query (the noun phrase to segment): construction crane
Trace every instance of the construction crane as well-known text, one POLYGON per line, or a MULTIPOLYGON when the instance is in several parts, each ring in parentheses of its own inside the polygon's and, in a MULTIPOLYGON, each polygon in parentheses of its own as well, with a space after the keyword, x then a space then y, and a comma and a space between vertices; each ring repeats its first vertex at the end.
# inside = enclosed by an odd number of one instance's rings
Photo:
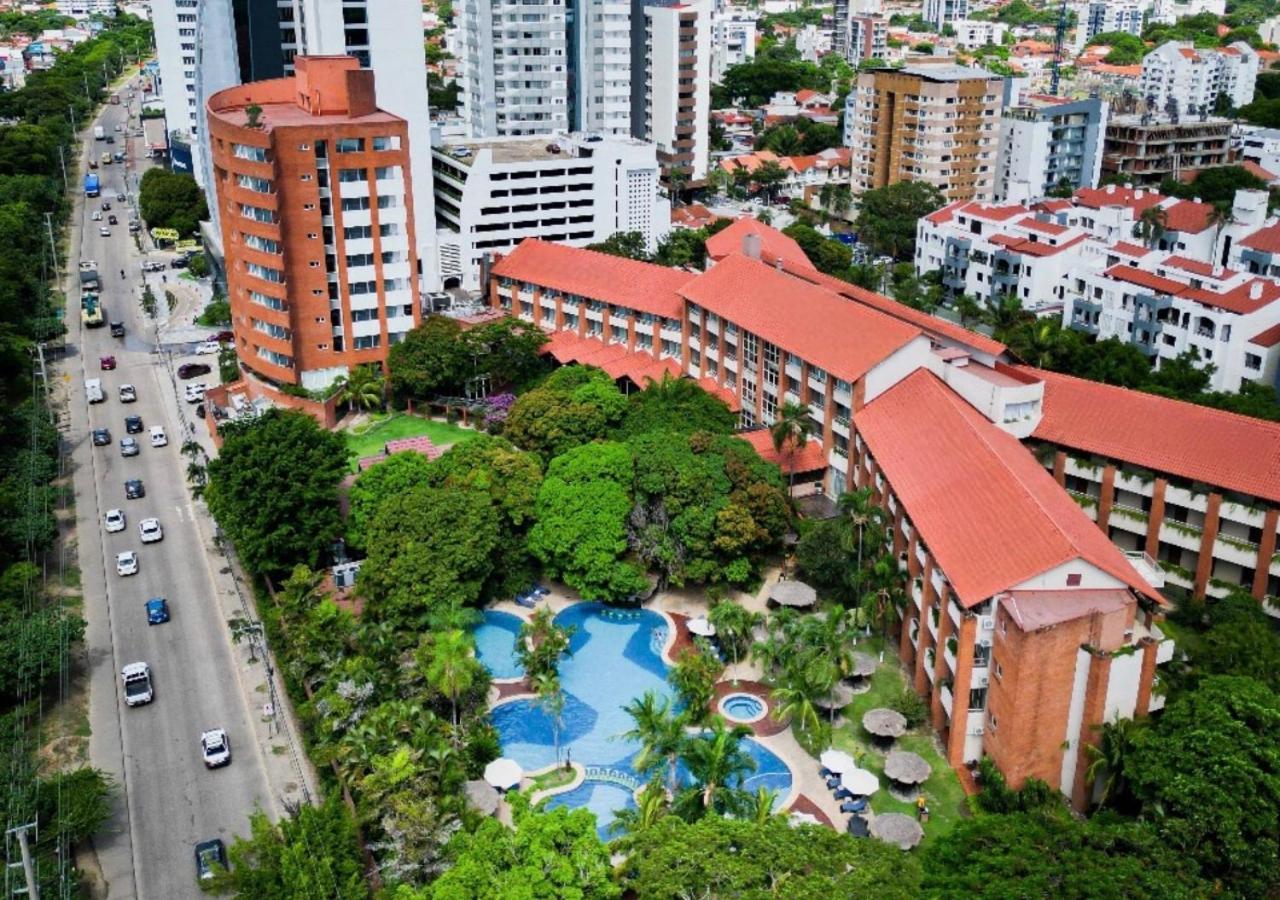
POLYGON ((1059 92, 1061 67, 1064 60, 1066 35, 1068 19, 1068 5, 1067 0, 1061 0, 1058 19, 1055 32, 1055 36, 1053 60, 1051 66, 1051 72, 1050 94, 1056 96, 1059 92))

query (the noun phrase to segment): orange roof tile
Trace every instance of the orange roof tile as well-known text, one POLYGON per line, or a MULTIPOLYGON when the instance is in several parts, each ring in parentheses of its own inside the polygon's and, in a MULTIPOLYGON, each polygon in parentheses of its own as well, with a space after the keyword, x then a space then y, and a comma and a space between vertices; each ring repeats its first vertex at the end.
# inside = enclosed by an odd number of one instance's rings
POLYGON ((1236 164, 1255 176, 1269 183, 1277 180, 1279 176, 1264 168, 1254 160, 1242 160, 1236 164))
POLYGON ((859 304, 851 303, 823 287, 790 275, 760 261, 736 254, 724 258, 707 272, 684 286, 680 293, 689 300, 846 381, 855 381, 884 359, 922 333, 918 328, 859 304))
POLYGON ((1076 191, 1074 197, 1079 205, 1094 209, 1100 209, 1113 206, 1124 206, 1134 209, 1135 215, 1140 215, 1142 211, 1161 202, 1166 197, 1153 190, 1138 188, 1130 188, 1114 185, 1098 188, 1082 188, 1076 191), (1138 191, 1142 191, 1142 196, 1138 197, 1138 191))
POLYGON ((1141 257, 1153 252, 1151 248, 1129 242, 1119 241, 1107 249, 1128 256, 1141 257))
POLYGON ((1160 276, 1148 271, 1127 265, 1115 265, 1105 271, 1106 275, 1116 280, 1123 281, 1165 294, 1177 296, 1187 290, 1189 286, 1184 283, 1160 276))
POLYGON ((789 447, 779 454, 773 444, 771 432, 767 429, 759 429, 737 435, 752 445, 763 460, 777 464, 785 474, 811 472, 825 469, 828 465, 828 460, 822 449, 820 439, 811 437, 798 451, 792 453, 789 447))
POLYGON ((642 388, 650 379, 658 382, 665 372, 678 377, 682 374, 679 365, 671 359, 656 359, 650 353, 629 350, 623 344, 607 344, 598 339, 581 337, 572 332, 553 332, 548 342, 543 347, 541 352, 549 354, 562 364, 575 363, 592 366, 602 369, 615 379, 626 377, 642 388))
POLYGON ((1192 288, 1183 291, 1180 296, 1204 304, 1240 314, 1250 314, 1280 299, 1280 285, 1268 279, 1257 278, 1224 292, 1192 288))
POLYGON ((1272 502, 1280 502, 1280 424, 1153 395, 1031 368, 1023 370, 1045 381, 1044 415, 1033 436, 1053 443, 1260 498, 1272 502))
POLYGON ((1222 280, 1234 277, 1237 273, 1233 270, 1225 268, 1215 272, 1215 266, 1209 263, 1180 256, 1170 256, 1161 263, 1161 265, 1174 268, 1197 275, 1222 280))
POLYGON ((1209 227, 1209 217, 1214 207, 1210 204, 1200 202, 1184 200, 1180 200, 1165 209, 1166 219, 1165 226, 1168 231, 1176 231, 1197 233, 1203 231, 1209 227))
POLYGON ((1022 227, 1032 230, 1054 235, 1061 234, 1069 230, 1067 227, 1055 223, 1038 220, 1033 217, 1029 216, 1018 221, 1016 224, 1022 227))
POLYGON ((1276 223, 1257 230, 1240 241, 1241 246, 1269 253, 1280 253, 1280 223, 1276 223))
POLYGON ((1080 243, 1087 239, 1087 235, 1081 234, 1070 240, 1056 245, 1041 241, 1035 241, 1005 234, 998 234, 989 238, 990 242, 1007 247, 1011 252, 1037 257, 1044 257, 1051 256, 1080 243))
POLYGON ((761 259, 772 264, 780 259, 787 265, 803 269, 813 270, 813 266, 797 242, 781 232, 753 218, 746 217, 740 219, 706 240, 707 256, 717 261, 733 254, 742 252, 743 238, 749 234, 759 235, 761 242, 761 259))
POLYGON ((911 374, 854 415, 855 424, 903 508, 952 585, 961 604, 968 608, 1074 560, 1083 560, 1142 594, 1159 597, 1116 547, 1015 438, 993 425, 926 369, 911 374))
POLYGON ((1280 324, 1277 324, 1255 335, 1248 342, 1261 347, 1271 347, 1280 344, 1280 324))
POLYGON ((529 238, 525 240, 493 267, 493 274, 552 288, 591 299, 617 304, 635 310, 673 318, 681 316, 683 306, 675 290, 695 276, 688 272, 593 251, 529 238))

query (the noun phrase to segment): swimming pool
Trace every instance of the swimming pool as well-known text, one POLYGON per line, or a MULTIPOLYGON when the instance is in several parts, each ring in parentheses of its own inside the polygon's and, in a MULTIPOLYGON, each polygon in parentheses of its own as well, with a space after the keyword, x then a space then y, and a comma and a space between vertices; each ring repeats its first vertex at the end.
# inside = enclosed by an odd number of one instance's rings
MULTIPOLYGON (((644 782, 631 765, 640 745, 621 737, 633 724, 623 707, 649 690, 675 700, 661 652, 667 638, 667 619, 649 610, 620 610, 595 603, 580 603, 563 610, 555 619, 558 625, 576 627, 570 646, 573 653, 561 662, 560 673, 566 696, 560 730, 560 750, 587 769, 587 780, 574 790, 552 798, 549 805, 591 808, 603 836, 615 810, 633 804, 632 791, 644 782)), ((529 772, 555 763, 552 721, 534 700, 527 698, 503 703, 490 714, 499 735, 504 755, 513 758, 529 772)), ((743 786, 751 792, 762 786, 778 791, 782 801, 791 788, 791 774, 785 763, 765 747, 749 739, 743 745, 758 764, 743 786)), ((501 661, 491 661, 486 653, 504 653, 498 641, 481 643, 477 637, 479 660, 493 668, 501 661)))
POLYGON ((477 657, 489 670, 494 679, 520 678, 524 671, 514 656, 515 643, 523 622, 521 618, 513 614, 496 610, 485 610, 483 614, 483 622, 472 630, 477 649, 477 657))

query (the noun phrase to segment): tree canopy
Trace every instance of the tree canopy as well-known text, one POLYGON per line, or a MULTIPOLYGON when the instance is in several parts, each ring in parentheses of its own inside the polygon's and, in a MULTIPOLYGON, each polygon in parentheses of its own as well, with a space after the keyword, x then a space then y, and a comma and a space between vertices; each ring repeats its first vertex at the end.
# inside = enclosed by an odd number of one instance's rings
POLYGON ((220 429, 224 442, 219 454, 208 463, 207 506, 234 544, 242 562, 252 571, 261 573, 286 571, 299 562, 315 564, 323 550, 343 533, 337 501, 337 487, 347 472, 347 448, 343 438, 320 427, 313 418, 302 412, 272 409, 252 421, 226 423, 220 429))
POLYGON ((729 67, 724 73, 719 84, 712 86, 712 104, 714 108, 724 108, 740 104, 747 107, 761 106, 777 92, 794 92, 805 88, 825 91, 830 89, 830 77, 817 65, 796 59, 782 59, 758 53, 754 60, 729 67))
POLYGON ((539 387, 520 396, 511 409, 503 432, 514 444, 547 460, 585 442, 605 437, 621 420, 626 408, 626 400, 609 375, 601 370, 575 365, 556 370, 539 387))
POLYGON ((392 387, 398 397, 425 400, 437 395, 463 396, 470 380, 479 376, 489 376, 492 387, 523 387, 545 369, 538 351, 548 338, 541 330, 520 320, 508 317, 463 330, 457 319, 433 314, 388 351, 388 365, 392 387))
POLYGON ((852 249, 841 242, 824 236, 810 225, 798 221, 781 230, 796 241, 809 259, 819 271, 839 277, 846 277, 852 261, 852 249))
POLYGON ((200 221, 208 218, 209 214, 204 194, 191 174, 171 172, 161 167, 147 169, 141 180, 139 188, 139 212, 149 228, 172 228, 183 236, 193 236, 198 230, 200 221))
POLYGON ((925 182, 904 181, 868 191, 862 195, 856 229, 860 239, 877 254, 891 256, 898 259, 907 259, 912 256, 918 220, 942 207, 945 201, 943 195, 933 186, 925 182))
POLYGON ((664 373, 662 380, 650 382, 642 391, 630 395, 618 432, 619 436, 626 438, 657 431, 677 431, 682 433, 705 432, 719 434, 731 434, 737 426, 737 417, 723 401, 707 392, 691 379, 672 377, 664 373))
POLYGON ((360 473, 348 493, 347 541, 354 548, 361 549, 366 546, 366 530, 376 521, 381 505, 387 500, 425 481, 431 464, 427 457, 415 451, 404 451, 393 455, 360 473))

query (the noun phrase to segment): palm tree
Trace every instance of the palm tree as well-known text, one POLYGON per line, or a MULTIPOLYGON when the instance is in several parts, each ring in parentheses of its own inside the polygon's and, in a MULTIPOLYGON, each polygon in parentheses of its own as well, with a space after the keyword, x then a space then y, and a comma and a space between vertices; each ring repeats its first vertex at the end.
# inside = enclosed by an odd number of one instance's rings
POLYGON ((193 498, 198 499, 204 494, 207 485, 207 466, 208 456, 202 445, 195 440, 187 439, 181 447, 181 453, 189 459, 186 475, 187 479, 191 486, 193 498))
POLYGON ((905 605, 906 596, 902 583, 902 576, 891 553, 886 551, 872 565, 870 576, 870 589, 863 599, 863 608, 887 640, 890 611, 900 609, 905 605))
POLYGON ((822 730, 823 723, 815 701, 817 697, 829 692, 835 683, 826 686, 826 691, 819 692, 799 674, 787 683, 774 689, 772 699, 775 705, 774 716, 781 720, 789 720, 803 736, 811 738, 822 730))
POLYGON ((1155 247, 1167 230, 1168 217, 1165 208, 1154 204, 1141 212, 1137 223, 1135 232, 1147 247, 1155 247))
POLYGON ((737 603, 726 598, 719 601, 711 608, 708 619, 715 628, 722 647, 729 649, 735 667, 739 661, 740 654, 750 646, 754 631, 763 622, 763 616, 759 613, 748 610, 737 603))
MULTIPOLYGON (((851 586, 856 590, 860 588, 863 577, 863 557, 865 540, 868 530, 879 527, 884 518, 884 510, 874 502, 872 490, 869 486, 840 495, 838 502, 838 508, 850 527, 847 537, 851 540, 856 537, 857 566, 851 586)), ((847 546, 846 550, 853 549, 847 546)))
POLYGON ((789 448, 790 469, 789 476, 789 493, 794 490, 795 465, 795 454, 806 445, 813 429, 813 424, 808 408, 800 403, 785 402, 779 411, 777 418, 770 430, 773 445, 776 452, 781 455, 785 446, 789 448))
POLYGON ((1020 301, 1016 296, 1006 296, 984 309, 981 318, 984 323, 991 326, 993 331, 997 338, 1011 330, 1029 317, 1024 310, 1020 301))
POLYGON ((783 817, 774 810, 779 792, 760 786, 755 793, 750 794, 743 810, 743 817, 757 825, 766 825, 770 820, 783 817))
POLYGON ((609 832, 616 834, 637 835, 651 828, 669 813, 670 799, 660 780, 655 778, 643 787, 635 796, 635 806, 618 810, 613 821, 609 826, 609 832))
POLYGON ((543 672, 533 678, 532 685, 538 704, 551 719, 553 735, 553 746, 557 766, 560 760, 559 747, 559 738, 565 701, 565 695, 558 676, 553 672, 543 672))
POLYGON ((449 698, 452 709, 452 722, 455 729, 458 725, 458 700, 480 677, 482 666, 475 657, 474 641, 469 633, 459 630, 451 630, 432 635, 420 654, 419 662, 427 682, 433 689, 449 698))
POLYGON ((751 178, 763 193, 767 201, 772 202, 776 195, 777 187, 787 180, 787 172, 776 162, 770 160, 757 167, 751 174, 751 178))
POLYGON ((1229 202, 1214 203, 1207 217, 1207 223, 1214 231, 1214 259, 1221 259, 1216 250, 1222 232, 1225 227, 1233 222, 1232 209, 1229 202))
POLYGON ((378 374, 372 365, 363 365, 355 368, 349 376, 341 376, 336 381, 339 402, 363 409, 367 411, 381 405, 384 397, 384 379, 378 374))
POLYGON ((742 740, 752 732, 747 727, 740 724, 729 727, 716 716, 708 731, 685 742, 680 756, 695 783, 691 791, 696 793, 703 811, 715 810, 724 790, 736 790, 747 774, 755 770, 756 763, 753 757, 742 748, 742 740))
POLYGON ((676 785, 676 769, 678 760, 686 738, 683 719, 673 711, 670 699, 653 691, 647 691, 642 697, 633 699, 624 709, 634 722, 631 729, 620 736, 640 743, 642 747, 632 762, 639 772, 656 772, 665 766, 668 790, 674 792, 676 785))
POLYGON ((1091 761, 1086 771, 1086 780, 1095 784, 1100 777, 1104 779, 1098 803, 1100 807, 1118 799, 1128 796, 1128 783, 1124 772, 1125 764, 1134 748, 1135 738, 1140 726, 1134 720, 1125 718, 1102 724, 1100 731, 1100 741, 1098 745, 1086 744, 1086 751, 1091 761))

